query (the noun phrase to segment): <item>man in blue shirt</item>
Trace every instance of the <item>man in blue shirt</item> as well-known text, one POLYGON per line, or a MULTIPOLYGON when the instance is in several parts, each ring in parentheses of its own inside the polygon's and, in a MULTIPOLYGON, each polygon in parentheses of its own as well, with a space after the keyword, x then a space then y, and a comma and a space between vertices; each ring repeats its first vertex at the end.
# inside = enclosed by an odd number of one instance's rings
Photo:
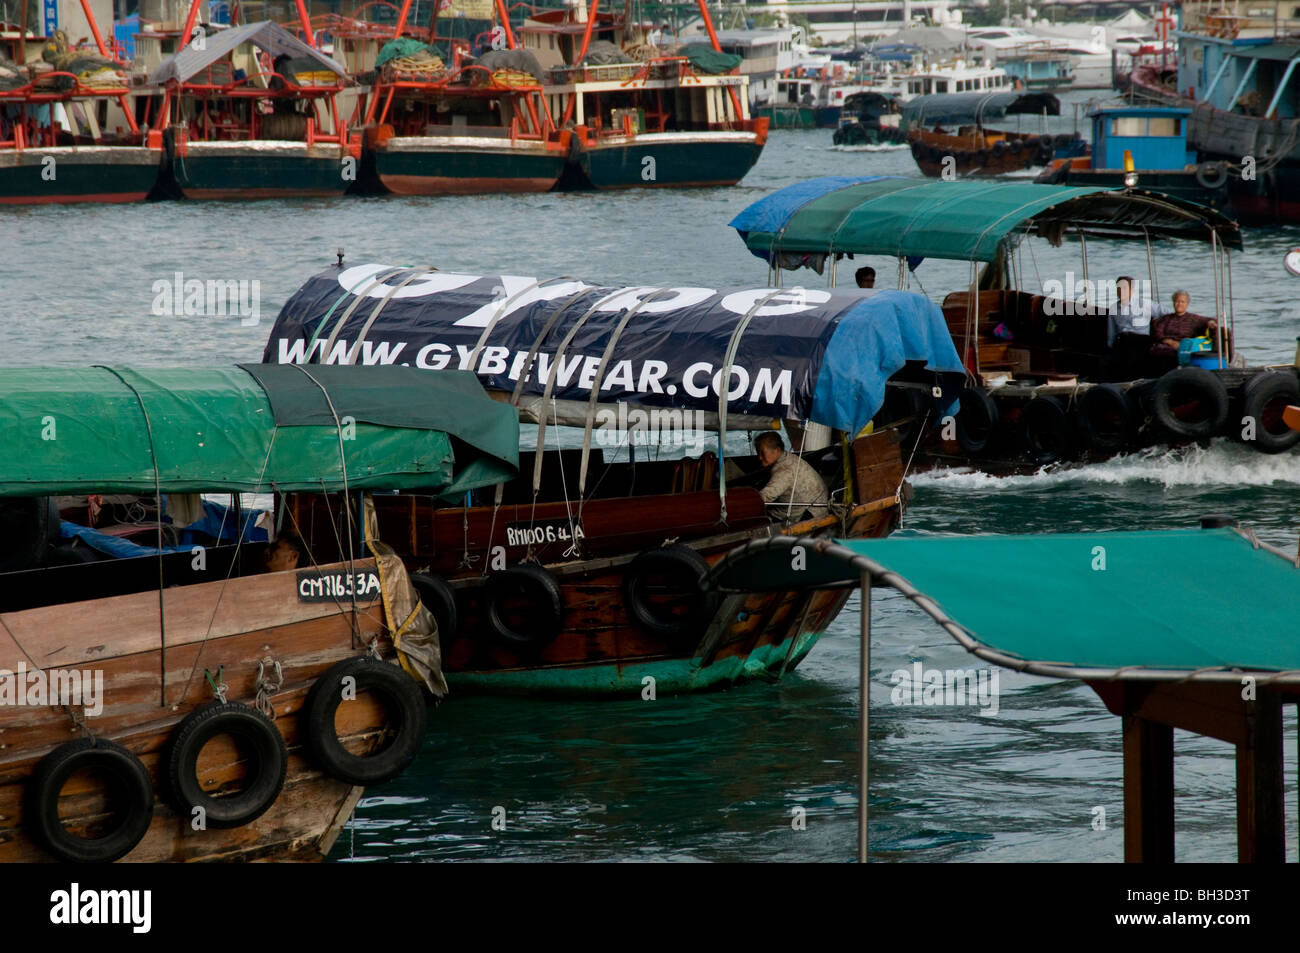
POLYGON ((1164 312, 1153 300, 1134 296, 1134 278, 1120 275, 1116 280, 1117 303, 1108 314, 1108 346, 1111 352, 1106 362, 1105 376, 1111 381, 1124 381, 1137 379, 1143 375, 1144 365, 1151 346, 1151 323, 1164 312))

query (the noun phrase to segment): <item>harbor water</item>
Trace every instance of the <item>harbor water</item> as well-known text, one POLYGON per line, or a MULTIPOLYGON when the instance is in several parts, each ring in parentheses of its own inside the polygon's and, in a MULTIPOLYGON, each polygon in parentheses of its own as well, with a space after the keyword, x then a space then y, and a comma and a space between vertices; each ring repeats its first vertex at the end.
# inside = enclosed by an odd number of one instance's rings
MULTIPOLYGON (((475 273, 573 277, 633 285, 762 286, 768 272, 725 225, 738 212, 773 189, 816 175, 916 174, 906 149, 833 149, 828 130, 776 133, 743 185, 729 189, 508 196, 0 208, 0 290, 7 317, 6 364, 208 365, 259 361, 274 315, 289 294, 344 249, 348 260, 415 264, 475 273), (174 315, 168 288, 188 279, 252 282, 237 315, 174 315)), ((401 779, 367 791, 331 860, 495 860, 848 861, 856 849, 858 604, 856 596, 804 663, 783 680, 692 696, 579 701, 462 697, 454 694, 433 715, 421 756, 401 779)), ((1123 856, 1120 722, 1085 685, 998 671, 996 706, 894 704, 891 675, 901 669, 986 669, 905 600, 880 590, 873 597, 870 836, 874 859, 884 861, 1119 861, 1123 856)), ((906 533, 996 533, 1180 528, 1211 512, 1246 520, 1272 543, 1297 546, 1300 452, 1271 457, 1221 440, 1206 448, 1145 452, 1078 469, 1001 479, 975 473, 912 474, 916 496, 902 526, 906 533)), ((1300 282, 1283 268, 1283 254, 1300 243, 1300 228, 1247 232, 1245 252, 1232 255, 1237 344, 1252 363, 1289 362, 1295 353, 1300 282)), ((1176 731, 1177 860, 1232 861, 1236 857, 1233 749, 1229 745, 1176 731)), ((1208 248, 1157 242, 1160 297, 1186 287, 1195 312, 1211 313, 1214 294, 1208 248)), ((1018 259, 1024 284, 1083 275, 1077 243, 1055 248, 1035 239, 1018 259)), ((1089 240, 1089 276, 1148 275, 1145 248, 1089 240)), ((925 261, 909 285, 936 298, 969 282, 968 264, 925 261)), ((1214 565, 1169 566, 1193 594, 1216 584, 1214 565)), ((1010 577, 989 598, 1015 602, 1036 580, 1010 577)), ((1287 805, 1296 804, 1296 745, 1285 745, 1287 805)), ((897 285, 897 265, 876 259, 878 288, 897 285)), ((826 276, 786 275, 786 285, 825 286, 826 276)), ((838 282, 847 285, 860 261, 840 263, 838 282)), ((1297 834, 1288 829, 1287 858, 1297 860, 1297 834)), ((1294 708, 1287 708, 1285 731, 1295 739, 1294 708)), ((1072 128, 1064 117, 1050 131, 1072 128)))

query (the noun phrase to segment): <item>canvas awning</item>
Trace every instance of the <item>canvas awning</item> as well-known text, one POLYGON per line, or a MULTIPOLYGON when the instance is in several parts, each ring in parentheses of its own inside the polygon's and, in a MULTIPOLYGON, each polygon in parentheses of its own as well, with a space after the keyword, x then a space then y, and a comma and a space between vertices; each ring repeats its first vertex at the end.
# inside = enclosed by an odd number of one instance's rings
POLYGON ((185 45, 176 54, 165 60, 149 74, 146 86, 161 86, 172 80, 182 83, 223 58, 245 43, 252 43, 275 59, 282 55, 298 58, 309 57, 342 78, 346 76, 344 68, 328 56, 299 39, 281 26, 271 21, 263 21, 214 32, 205 36, 200 48, 195 48, 194 42, 185 45))
POLYGON ((1162 531, 947 537, 893 537, 881 540, 793 540, 787 537, 753 542, 732 552, 711 570, 706 584, 723 592, 858 585, 865 570, 877 585, 897 587, 929 612, 972 652, 994 663, 1043 675, 1091 679, 1136 678, 1156 680, 1239 679, 1240 671, 1290 673, 1277 679, 1300 683, 1300 642, 1294 635, 1300 604, 1300 571, 1295 562, 1256 545, 1247 532, 1231 528, 1162 531), (793 547, 803 548, 799 559, 792 558, 793 547))
POLYGON ((1228 247, 1242 248, 1238 225, 1216 211, 1154 192, 1008 181, 936 180, 884 176, 862 177, 820 177, 780 189, 746 208, 730 222, 753 254, 771 262, 776 255, 851 253, 988 262, 1025 234, 1039 234, 1057 242, 1064 233, 1082 228, 1088 235, 1133 240, 1162 236, 1209 242, 1213 234, 1228 247))
POLYGON ((1060 103, 1057 97, 1049 93, 1031 92, 1003 92, 939 94, 919 96, 908 101, 903 109, 903 126, 944 124, 953 125, 972 123, 979 124, 1003 118, 1008 115, 1045 115, 1056 116, 1060 114, 1060 103))
POLYGON ((521 410, 531 405, 551 423, 584 426, 593 393, 606 409, 618 404, 697 413, 695 429, 715 429, 724 409, 732 427, 768 426, 773 418, 807 419, 856 434, 882 405, 886 380, 909 361, 922 362, 944 390, 943 409, 951 407, 965 376, 941 310, 925 296, 914 292, 806 289, 600 286, 565 277, 546 280, 510 275, 473 275, 377 264, 328 269, 310 279, 283 305, 262 358, 276 364, 410 363, 414 368, 473 368, 488 390, 519 397, 521 410), (531 373, 523 373, 531 353, 531 373))
POLYGON ((0 429, 5 435, 6 454, 0 465, 0 497, 95 493, 329 491, 348 489, 415 489, 448 494, 500 482, 517 474, 518 423, 516 415, 488 397, 472 375, 452 371, 436 374, 400 367, 277 367, 248 365, 224 368, 129 369, 120 367, 0 369, 0 429))

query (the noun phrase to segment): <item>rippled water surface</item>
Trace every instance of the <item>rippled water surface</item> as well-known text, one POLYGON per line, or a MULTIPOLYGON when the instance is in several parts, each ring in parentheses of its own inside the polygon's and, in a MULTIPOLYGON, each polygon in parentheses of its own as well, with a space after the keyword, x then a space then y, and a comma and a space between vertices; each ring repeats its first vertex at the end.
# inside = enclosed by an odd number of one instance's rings
MULTIPOLYGON (((820 174, 915 174, 908 151, 833 150, 829 131, 776 133, 745 183, 733 189, 504 197, 162 204, 107 208, 0 209, 0 299, 6 312, 6 364, 207 364, 259 360, 274 315, 289 293, 344 246, 349 259, 414 263, 475 272, 576 276, 605 282, 763 285, 767 267, 747 253, 725 223, 772 188, 820 174), (260 323, 154 316, 152 286, 179 271, 187 277, 260 280, 260 323)), ((463 859, 850 860, 855 850, 858 614, 856 598, 805 662, 783 681, 688 697, 569 702, 453 697, 436 712, 420 758, 404 778, 369 792, 333 854, 336 859, 463 859), (792 829, 801 808, 806 829, 792 829)), ((891 705, 889 674, 916 661, 941 669, 970 667, 970 657, 908 602, 880 591, 873 598, 871 757, 873 852, 878 860, 1116 861, 1123 855, 1120 723, 1086 686, 1000 672, 1000 711, 989 718, 973 707, 908 707, 891 705), (1091 829, 1098 806, 1106 811, 1106 830, 1091 829)), ((917 476, 906 532, 1005 532, 1184 527, 1208 511, 1249 519, 1276 543, 1295 546, 1300 455, 1268 457, 1222 442, 1207 449, 1134 455, 1083 469, 1001 479, 970 473, 917 476)), ((1282 269, 1282 252, 1300 243, 1300 228, 1249 232, 1245 253, 1232 256, 1239 344, 1256 362, 1289 360, 1295 352, 1299 282, 1282 269)), ((1179 860, 1234 860, 1234 763, 1229 745, 1178 732, 1176 778, 1179 860)), ((1158 243, 1162 296, 1183 285, 1206 310, 1214 292, 1205 249, 1158 243)), ((1147 274, 1143 248, 1089 242, 1092 275, 1147 274)), ((1040 242, 1020 257, 1029 284, 1078 267, 1078 246, 1052 249, 1040 242)), ((968 265, 927 261, 917 272, 925 290, 937 298, 968 281, 968 265)), ((1285 746, 1289 813, 1296 802, 1295 718, 1289 708, 1285 746)), ((1011 601, 1034 579, 1010 579, 989 598, 1011 601)), ((880 285, 891 286, 896 266, 879 260, 880 285)), ((1291 824, 1287 858, 1296 860, 1296 831, 1291 824)))

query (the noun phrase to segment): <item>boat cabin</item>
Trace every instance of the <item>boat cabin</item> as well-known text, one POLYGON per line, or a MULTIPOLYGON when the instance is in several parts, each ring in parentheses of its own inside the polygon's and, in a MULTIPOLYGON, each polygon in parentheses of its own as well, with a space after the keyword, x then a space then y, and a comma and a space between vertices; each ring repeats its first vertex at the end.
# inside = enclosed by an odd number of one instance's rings
POLYGON ((1092 120, 1093 169, 1124 169, 1130 167, 1125 160, 1126 152, 1131 158, 1131 167, 1140 170, 1181 169, 1197 162, 1195 153, 1187 148, 1186 123, 1192 109, 1176 107, 1121 106, 1101 108, 1088 114, 1092 120))

